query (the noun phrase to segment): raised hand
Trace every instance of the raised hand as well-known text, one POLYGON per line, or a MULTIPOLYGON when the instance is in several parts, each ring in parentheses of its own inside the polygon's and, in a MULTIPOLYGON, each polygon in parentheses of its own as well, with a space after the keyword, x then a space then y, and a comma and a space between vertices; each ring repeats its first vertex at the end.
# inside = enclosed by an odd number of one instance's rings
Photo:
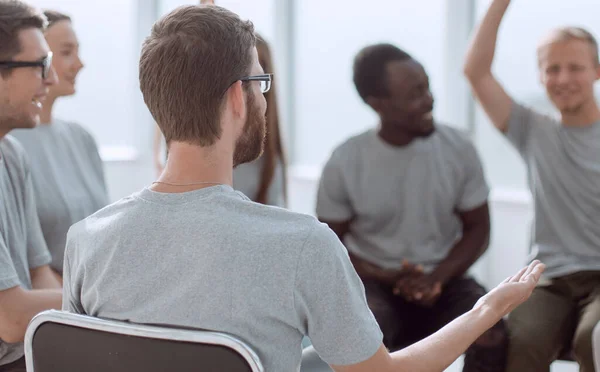
POLYGON ((484 308, 492 311, 501 317, 509 313, 528 299, 539 281, 545 267, 541 262, 536 260, 526 267, 522 269, 515 275, 508 278, 499 285, 484 296, 476 303, 475 308, 484 308))
POLYGON ((215 1, 213 0, 200 0, 200 5, 215 5, 215 1))

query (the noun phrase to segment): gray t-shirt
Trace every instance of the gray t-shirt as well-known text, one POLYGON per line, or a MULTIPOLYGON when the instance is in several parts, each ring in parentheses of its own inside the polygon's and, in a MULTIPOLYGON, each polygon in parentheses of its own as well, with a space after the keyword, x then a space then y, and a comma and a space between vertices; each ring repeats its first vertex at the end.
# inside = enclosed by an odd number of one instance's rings
MULTIPOLYGON (((46 247, 37 217, 31 175, 24 151, 17 141, 9 136, 0 139, 0 291, 20 286, 25 289, 31 289, 30 270, 50 263, 50 255, 46 247)), ((13 362, 23 356, 23 343, 9 344, 0 340, 0 366, 13 362)))
POLYGON ((108 204, 108 198, 102 164, 95 141, 89 133, 78 124, 57 120, 48 125, 40 125, 33 129, 14 130, 13 136, 23 145, 30 162, 36 199, 37 211, 46 243, 52 255, 52 269, 62 272, 67 231, 71 225, 87 217, 108 204))
POLYGON ((534 198, 535 218, 532 234, 532 256, 544 262, 547 267, 545 275, 549 277, 557 277, 581 271, 600 270, 600 121, 584 128, 563 126, 558 120, 536 112, 514 102, 508 129, 507 137, 519 152, 527 165, 529 185, 534 198))
MULTIPOLYGON (((260 184, 264 162, 264 155, 250 163, 241 164, 234 169, 233 178, 233 189, 240 191, 251 199, 256 197, 260 184)), ((275 170, 272 182, 267 192, 267 204, 280 207, 285 207, 284 186, 284 181, 282 163, 278 160, 276 164, 275 170)))
POLYGON ((219 331, 235 335, 256 349, 267 371, 298 371, 301 358, 301 343, 304 335, 309 336, 321 357, 329 363, 344 365, 358 363, 371 357, 382 343, 382 334, 366 302, 363 286, 350 262, 346 251, 332 231, 312 217, 252 202, 228 186, 217 186, 179 194, 159 193, 146 189, 107 207, 72 227, 68 235, 65 259, 63 309, 98 317, 131 321, 137 323, 168 324, 219 331))
POLYGON ((324 168, 320 182, 317 199, 317 214, 320 219, 333 222, 352 220, 349 231, 344 242, 349 251, 363 259, 384 268, 399 269, 403 258, 414 264, 422 264, 427 271, 433 270, 448 254, 462 233, 462 225, 456 212, 471 210, 484 204, 489 192, 477 152, 464 133, 447 126, 438 125, 436 130, 430 137, 414 140, 408 146, 399 147, 391 146, 382 140, 374 128, 349 139, 335 150, 324 168))

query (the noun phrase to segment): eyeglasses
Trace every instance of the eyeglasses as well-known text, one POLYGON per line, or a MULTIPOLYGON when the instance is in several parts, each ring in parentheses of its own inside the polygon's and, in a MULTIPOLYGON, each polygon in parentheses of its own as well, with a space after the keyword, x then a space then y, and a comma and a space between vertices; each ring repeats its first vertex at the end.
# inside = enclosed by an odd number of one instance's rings
POLYGON ((239 80, 243 82, 246 81, 259 81, 261 90, 262 93, 266 93, 270 90, 271 86, 272 78, 273 74, 260 74, 262 75, 257 75, 245 77, 240 79, 239 80))
POLYGON ((49 51, 48 55, 41 60, 37 61, 0 61, 0 68, 5 68, 9 69, 29 67, 40 67, 42 70, 42 79, 47 79, 50 73, 52 62, 53 53, 49 51))

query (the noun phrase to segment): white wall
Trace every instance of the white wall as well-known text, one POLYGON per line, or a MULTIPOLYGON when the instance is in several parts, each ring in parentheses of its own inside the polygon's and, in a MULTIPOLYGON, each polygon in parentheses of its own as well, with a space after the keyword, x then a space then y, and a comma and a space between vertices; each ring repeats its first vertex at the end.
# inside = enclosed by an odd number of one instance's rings
POLYGON ((137 64, 141 42, 138 37, 138 0, 128 0, 80 1, 76 0, 31 0, 32 4, 42 9, 49 9, 61 11, 71 16, 80 44, 80 54, 85 66, 78 77, 76 95, 56 101, 55 116, 68 120, 73 120, 88 128, 102 147, 136 148, 143 144, 137 126, 139 111, 144 109, 137 85, 137 64))
POLYGON ((421 61, 431 77, 432 92, 438 100, 435 110, 436 114, 444 116, 448 111, 443 98, 446 88, 445 70, 446 0, 422 0, 417 2, 405 0, 371 0, 367 2, 360 0, 296 0, 294 20, 296 27, 295 50, 295 113, 293 133, 293 158, 297 165, 321 165, 328 157, 331 150, 350 135, 377 124, 377 117, 359 98, 352 81, 352 65, 354 57, 361 48, 374 43, 389 42, 397 45, 421 61))

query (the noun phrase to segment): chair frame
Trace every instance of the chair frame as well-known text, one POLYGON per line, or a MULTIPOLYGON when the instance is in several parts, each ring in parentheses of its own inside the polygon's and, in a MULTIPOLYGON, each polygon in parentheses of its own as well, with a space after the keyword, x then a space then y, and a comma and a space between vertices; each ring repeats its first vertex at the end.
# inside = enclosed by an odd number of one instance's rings
POLYGON ((138 337, 170 341, 176 341, 221 346, 231 349, 239 354, 248 364, 253 372, 264 372, 264 368, 257 354, 247 344, 232 336, 224 333, 200 330, 191 330, 150 325, 146 325, 110 320, 106 320, 89 316, 53 310, 49 310, 36 315, 30 323, 26 331, 24 343, 27 372, 34 372, 33 341, 36 332, 41 325, 48 322, 66 325, 81 328, 138 337))

